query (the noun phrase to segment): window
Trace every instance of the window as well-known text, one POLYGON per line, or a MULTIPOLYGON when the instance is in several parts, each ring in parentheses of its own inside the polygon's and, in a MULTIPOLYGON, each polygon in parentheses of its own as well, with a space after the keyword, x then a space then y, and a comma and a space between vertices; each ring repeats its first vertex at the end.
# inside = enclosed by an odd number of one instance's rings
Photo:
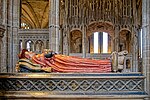
POLYGON ((21 51, 23 49, 22 44, 22 40, 20 40, 19 43, 19 51, 21 51))
POLYGON ((94 53, 98 53, 98 49, 99 45, 98 47, 99 41, 99 34, 100 33, 96 32, 94 34, 94 53))
MULTIPOLYGON (((104 32, 95 32, 93 38, 93 50, 94 48, 93 53, 108 53, 109 45, 109 40, 110 42, 108 33, 104 32)), ((89 52, 92 53, 92 51, 89 52)), ((91 44, 90 43, 90 45, 91 45, 91 44)))
POLYGON ((26 47, 28 51, 32 51, 33 49, 33 45, 32 41, 29 40, 26 45, 26 47))
POLYGON ((103 53, 108 53, 108 33, 103 32, 103 53))

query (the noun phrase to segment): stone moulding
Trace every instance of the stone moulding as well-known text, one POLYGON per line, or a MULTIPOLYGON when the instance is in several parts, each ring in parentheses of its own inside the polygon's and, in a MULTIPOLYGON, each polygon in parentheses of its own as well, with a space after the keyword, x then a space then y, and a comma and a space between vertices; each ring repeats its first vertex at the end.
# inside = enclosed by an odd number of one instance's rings
POLYGON ((138 73, 125 73, 127 74, 121 73, 100 73, 102 74, 94 73, 15 73, 17 74, 10 73, 4 74, 6 73, 1 73, 0 76, 1 80, 0 81, 0 97, 3 98, 5 97, 9 98, 13 97, 18 98, 33 98, 31 97, 38 98, 63 98, 61 97, 68 98, 143 98, 147 96, 147 95, 144 89, 144 82, 145 78, 142 74, 138 73))

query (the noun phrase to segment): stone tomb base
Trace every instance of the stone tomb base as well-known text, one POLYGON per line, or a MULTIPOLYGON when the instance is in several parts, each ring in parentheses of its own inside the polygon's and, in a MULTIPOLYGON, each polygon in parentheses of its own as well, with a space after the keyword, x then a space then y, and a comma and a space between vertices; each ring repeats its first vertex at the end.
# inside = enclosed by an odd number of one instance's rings
POLYGON ((19 73, 13 74, 9 73, 5 74, 6 73, 1 73, 0 76, 1 80, 0 81, 0 98, 8 99, 13 100, 17 99, 18 100, 23 100, 30 99, 34 100, 38 99, 43 100, 41 99, 54 100, 79 100, 77 99, 84 100, 142 100, 147 97, 147 94, 144 89, 144 82, 145 78, 142 74, 138 73, 125 73, 127 74, 121 73, 91 73, 19 73))

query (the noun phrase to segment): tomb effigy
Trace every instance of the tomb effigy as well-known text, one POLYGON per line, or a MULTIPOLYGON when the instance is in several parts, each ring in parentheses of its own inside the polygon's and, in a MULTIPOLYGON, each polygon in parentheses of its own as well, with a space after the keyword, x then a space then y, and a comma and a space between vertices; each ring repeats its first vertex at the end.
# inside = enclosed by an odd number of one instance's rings
POLYGON ((24 71, 26 70, 27 72, 27 70, 31 72, 68 72, 79 73, 83 72, 90 73, 99 73, 110 72, 112 71, 111 66, 111 61, 109 59, 103 60, 98 60, 83 58, 71 56, 69 56, 57 54, 52 51, 44 52, 40 54, 36 54, 32 52, 29 52, 23 49, 19 56, 20 59, 19 60, 17 66, 17 71, 25 72, 24 71))
POLYGON ((20 58, 17 65, 17 68, 16 68, 18 72, 65 72, 82 73, 105 73, 115 71, 115 72, 119 70, 123 70, 125 54, 126 56, 127 52, 128 51, 123 51, 119 53, 113 52, 112 55, 111 59, 97 60, 93 59, 83 58, 72 56, 68 56, 54 53, 53 51, 47 50, 40 54, 36 54, 33 52, 28 52, 28 51, 24 49, 19 55, 19 59, 20 58), (119 54, 119 59, 118 57, 119 54))

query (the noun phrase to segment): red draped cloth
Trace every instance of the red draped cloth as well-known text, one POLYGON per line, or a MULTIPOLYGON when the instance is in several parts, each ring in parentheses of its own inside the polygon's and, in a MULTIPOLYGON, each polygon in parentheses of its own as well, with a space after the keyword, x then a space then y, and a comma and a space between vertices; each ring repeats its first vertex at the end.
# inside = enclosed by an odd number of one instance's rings
POLYGON ((111 72, 111 64, 110 60, 95 60, 84 58, 70 56, 62 55, 55 55, 51 58, 46 60, 46 64, 52 67, 53 71, 56 72, 79 72, 94 73, 98 73, 111 72))

